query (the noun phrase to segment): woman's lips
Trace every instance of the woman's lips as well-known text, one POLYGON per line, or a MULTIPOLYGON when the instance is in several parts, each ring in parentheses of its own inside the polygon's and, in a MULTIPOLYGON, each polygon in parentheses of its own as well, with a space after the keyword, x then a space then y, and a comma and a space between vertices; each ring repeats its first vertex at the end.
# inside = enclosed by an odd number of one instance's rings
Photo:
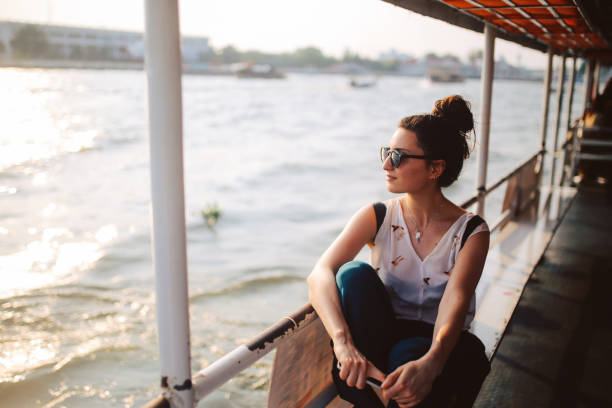
POLYGON ((386 180, 389 182, 393 181, 397 178, 392 176, 391 176, 387 174, 386 176, 386 180))

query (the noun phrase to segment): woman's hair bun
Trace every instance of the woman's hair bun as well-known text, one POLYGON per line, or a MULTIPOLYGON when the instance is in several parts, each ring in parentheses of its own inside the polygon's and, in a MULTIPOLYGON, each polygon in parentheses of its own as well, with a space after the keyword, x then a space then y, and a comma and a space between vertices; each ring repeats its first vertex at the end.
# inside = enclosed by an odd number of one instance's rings
POLYGON ((458 95, 453 95, 437 101, 432 112, 433 116, 443 119, 452 127, 462 132, 466 133, 470 131, 474 128, 474 121, 471 109, 471 105, 468 101, 464 100, 462 96, 458 95))

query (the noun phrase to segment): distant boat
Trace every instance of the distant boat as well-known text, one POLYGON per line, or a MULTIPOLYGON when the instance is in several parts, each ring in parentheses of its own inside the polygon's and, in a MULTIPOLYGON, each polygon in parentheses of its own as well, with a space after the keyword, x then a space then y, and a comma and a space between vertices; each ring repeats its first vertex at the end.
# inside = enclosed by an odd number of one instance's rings
POLYGON ((427 75, 430 81, 435 82, 461 82, 465 79, 460 73, 458 68, 450 66, 445 66, 440 65, 434 66, 428 68, 427 75))
POLYGON ((285 74, 279 71, 273 66, 269 64, 247 64, 240 68, 235 71, 235 75, 239 78, 256 78, 277 79, 281 79, 285 78, 285 74))
POLYGON ((355 79, 351 79, 349 83, 351 87, 356 88, 363 88, 372 87, 376 85, 376 79, 366 80, 359 81, 355 79))

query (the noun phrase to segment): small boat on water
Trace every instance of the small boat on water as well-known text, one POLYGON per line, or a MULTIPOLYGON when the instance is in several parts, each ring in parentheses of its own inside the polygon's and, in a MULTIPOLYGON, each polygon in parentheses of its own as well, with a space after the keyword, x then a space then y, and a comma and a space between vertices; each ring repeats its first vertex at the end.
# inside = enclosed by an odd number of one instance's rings
POLYGON ((353 78, 349 81, 349 85, 353 88, 367 88, 375 86, 377 82, 376 79, 364 80, 357 80, 353 78))
POLYGON ((245 66, 240 68, 235 71, 235 75, 239 78, 252 78, 275 79, 285 79, 285 74, 279 71, 273 66, 269 64, 246 64, 245 66))

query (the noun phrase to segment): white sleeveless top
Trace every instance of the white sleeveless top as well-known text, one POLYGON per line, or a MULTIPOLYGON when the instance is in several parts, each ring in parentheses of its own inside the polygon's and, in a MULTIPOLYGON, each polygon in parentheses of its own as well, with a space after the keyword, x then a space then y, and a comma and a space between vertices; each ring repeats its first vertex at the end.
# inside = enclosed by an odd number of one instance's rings
MULTIPOLYGON (((476 215, 468 212, 460 216, 447 231, 432 251, 425 259, 421 260, 412 245, 401 209, 399 197, 384 202, 387 208, 384 220, 376 236, 371 252, 370 263, 377 272, 390 296, 393 309, 397 319, 419 320, 435 324, 439 305, 459 252, 461 240, 469 220, 476 215)), ((471 299, 464 325, 464 329, 468 328, 474 317, 475 309, 475 294, 471 299)), ((489 229, 484 221, 474 229, 470 236, 489 229)))

